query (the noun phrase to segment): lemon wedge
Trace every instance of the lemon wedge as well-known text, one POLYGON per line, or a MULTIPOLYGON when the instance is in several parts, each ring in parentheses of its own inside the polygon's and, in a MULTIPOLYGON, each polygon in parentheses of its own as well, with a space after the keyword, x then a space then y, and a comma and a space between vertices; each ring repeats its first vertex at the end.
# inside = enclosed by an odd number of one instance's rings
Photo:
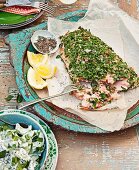
POLYGON ((46 87, 47 87, 47 82, 41 78, 39 74, 31 67, 30 67, 28 71, 27 78, 29 84, 32 88, 37 89, 42 89, 46 87))
POLYGON ((51 78, 56 74, 57 68, 58 67, 51 65, 53 64, 42 64, 40 65, 39 65, 36 67, 35 68, 36 71, 42 78, 47 79, 51 78))
POLYGON ((41 54, 36 54, 32 52, 28 51, 27 52, 27 56, 29 64, 33 67, 39 64, 45 64, 48 60, 48 56, 46 53, 45 55, 41 54))

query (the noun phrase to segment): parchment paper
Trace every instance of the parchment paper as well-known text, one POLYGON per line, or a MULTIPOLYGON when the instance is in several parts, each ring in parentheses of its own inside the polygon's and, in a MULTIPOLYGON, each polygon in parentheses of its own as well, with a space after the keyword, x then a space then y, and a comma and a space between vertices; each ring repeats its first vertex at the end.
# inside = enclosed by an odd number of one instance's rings
MULTIPOLYGON (((93 34, 99 37, 110 46, 112 47, 117 54, 121 56, 124 60, 128 62, 129 65, 134 67, 137 73, 139 73, 139 47, 137 42, 137 38, 134 38, 132 33, 127 28, 125 24, 122 20, 122 18, 117 15, 126 15, 127 20, 132 20, 128 16, 120 10, 112 5, 108 2, 104 5, 102 5, 101 0, 95 0, 90 2, 89 8, 85 17, 77 23, 73 23, 65 21, 61 21, 53 18, 48 18, 48 30, 52 32, 57 36, 64 35, 67 31, 71 31, 76 30, 80 25, 84 28, 90 29, 93 34), (112 14, 114 10, 115 14, 112 14)), ((139 95, 139 88, 134 89, 129 91, 124 95, 124 93, 120 99, 112 103, 111 106, 116 105, 120 108, 107 111, 83 111, 77 107, 79 101, 74 97, 70 95, 63 96, 52 100, 53 103, 58 106, 70 111, 75 114, 81 117, 88 122, 105 130, 109 131, 113 131, 121 129, 125 120, 128 108, 129 108, 138 101, 139 95)), ((65 86, 71 83, 69 76, 62 61, 58 59, 54 61, 58 66, 58 71, 55 77, 48 81, 48 87, 49 95, 57 94, 62 91, 65 86)))

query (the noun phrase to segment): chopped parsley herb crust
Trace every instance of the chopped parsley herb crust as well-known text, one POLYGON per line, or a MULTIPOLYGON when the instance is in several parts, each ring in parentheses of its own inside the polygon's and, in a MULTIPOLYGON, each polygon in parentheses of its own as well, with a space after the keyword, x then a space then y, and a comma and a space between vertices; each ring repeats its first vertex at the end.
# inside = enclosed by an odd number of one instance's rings
POLYGON ((111 102, 114 98, 118 98, 118 92, 122 91, 126 91, 130 88, 138 87, 139 83, 139 78, 135 71, 114 52, 114 50, 105 43, 99 38, 95 36, 89 31, 80 27, 75 31, 66 33, 65 35, 60 37, 61 39, 61 43, 60 48, 64 50, 64 54, 60 55, 65 64, 71 79, 78 87, 79 91, 74 95, 82 101, 81 108, 85 108, 90 110, 99 108, 111 102), (115 86, 116 81, 117 82, 126 80, 127 87, 120 87, 123 89, 118 91, 115 86), (91 86, 91 92, 87 87, 82 86, 82 82, 89 83, 91 86), (112 78, 113 82, 110 83, 106 80, 108 75, 112 78))
POLYGON ((127 78, 130 85, 133 87, 139 84, 139 79, 137 75, 134 70, 130 67, 128 67, 127 63, 122 60, 113 50, 113 49, 106 44, 99 38, 91 34, 91 32, 87 30, 80 27, 77 30, 73 32, 69 32, 65 35, 61 37, 61 40, 64 47, 65 57, 68 58, 69 63, 69 67, 68 70, 70 75, 73 82, 75 82, 80 79, 82 79, 87 80, 91 82, 93 81, 97 81, 101 80, 106 77, 107 74, 111 74, 115 81, 116 81, 120 80, 124 78, 127 78))

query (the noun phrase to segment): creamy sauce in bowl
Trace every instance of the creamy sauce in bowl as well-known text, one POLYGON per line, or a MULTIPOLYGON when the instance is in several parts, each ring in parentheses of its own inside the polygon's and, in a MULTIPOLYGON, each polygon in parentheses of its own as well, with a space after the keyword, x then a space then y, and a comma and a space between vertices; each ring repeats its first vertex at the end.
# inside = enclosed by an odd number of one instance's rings
POLYGON ((45 146, 44 141, 44 136, 41 130, 33 130, 31 125, 27 128, 24 128, 22 127, 18 124, 16 124, 16 128, 14 129, 6 125, 1 125, 0 128, 0 169, 3 170, 35 170, 39 165, 42 153, 43 153, 45 146))

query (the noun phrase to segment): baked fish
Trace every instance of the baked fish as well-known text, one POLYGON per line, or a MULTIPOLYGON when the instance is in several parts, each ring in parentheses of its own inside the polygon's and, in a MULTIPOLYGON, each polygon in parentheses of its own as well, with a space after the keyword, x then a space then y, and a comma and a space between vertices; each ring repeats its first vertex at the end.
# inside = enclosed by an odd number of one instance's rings
POLYGON ((132 67, 129 67, 127 63, 114 52, 115 51, 99 38, 93 35, 90 31, 80 27, 78 29, 72 32, 68 32, 63 36, 60 37, 61 41, 60 49, 61 57, 66 67, 72 82, 78 86, 78 90, 72 93, 76 97, 81 100, 80 104, 80 108, 86 110, 96 110, 110 103, 114 100, 118 100, 120 96, 120 92, 128 90, 139 86, 139 77, 132 67))
POLYGON ((1 11, 12 13, 26 16, 27 15, 35 14, 40 12, 40 9, 35 8, 30 6, 23 6, 13 5, 15 6, 11 6, 3 8, 1 11))

